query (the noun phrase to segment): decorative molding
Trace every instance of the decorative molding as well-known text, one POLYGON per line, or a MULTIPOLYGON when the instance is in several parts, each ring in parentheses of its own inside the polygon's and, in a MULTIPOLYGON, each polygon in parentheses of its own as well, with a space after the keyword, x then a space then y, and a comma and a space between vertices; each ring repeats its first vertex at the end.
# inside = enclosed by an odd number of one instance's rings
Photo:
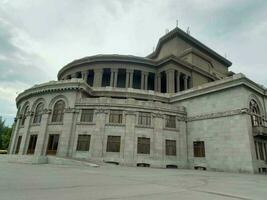
POLYGON ((162 118, 163 119, 164 118, 164 114, 160 113, 152 113, 152 117, 155 118, 162 118))
POLYGON ((95 110, 95 114, 108 114, 108 111, 104 109, 100 108, 102 109, 97 109, 95 110))
POLYGON ((138 111, 133 111, 127 110, 129 111, 125 111, 125 115, 136 115, 136 112, 138 111))
POLYGON ((78 113, 78 111, 74 108, 65 108, 64 111, 64 113, 78 113))
POLYGON ((187 120, 188 121, 195 121, 200 120, 211 119, 225 117, 244 114, 249 114, 248 109, 249 108, 244 108, 240 109, 232 110, 228 111, 212 113, 201 115, 197 115, 192 117, 188 117, 187 120))
POLYGON ((50 109, 44 109, 43 112, 43 114, 51 114, 52 112, 52 110, 50 109))

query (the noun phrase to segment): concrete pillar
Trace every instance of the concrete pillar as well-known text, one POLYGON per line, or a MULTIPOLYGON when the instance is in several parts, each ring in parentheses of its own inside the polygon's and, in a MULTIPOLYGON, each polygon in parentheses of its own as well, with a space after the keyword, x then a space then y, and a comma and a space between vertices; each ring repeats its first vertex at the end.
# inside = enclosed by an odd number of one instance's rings
POLYGON ((125 114, 125 121, 126 125, 125 130, 123 154, 125 165, 132 165, 134 160, 135 150, 136 150, 134 140, 135 142, 135 127, 136 113, 132 111, 127 111, 125 114))
POLYGON ((32 120, 33 112, 29 111, 26 115, 26 117, 24 125, 24 132, 22 136, 19 152, 20 155, 22 155, 26 153, 27 149, 27 141, 29 133, 30 125, 32 120))
POLYGON ((167 92, 170 93, 174 93, 175 89, 174 91, 175 88, 174 87, 175 82, 174 79, 175 81, 174 77, 175 71, 174 69, 170 69, 166 71, 167 81, 167 92))
POLYGON ((64 113, 63 122, 62 131, 60 135, 58 147, 57 154, 59 156, 65 157, 69 155, 68 154, 70 146, 70 140, 72 132, 72 130, 74 123, 74 117, 75 109, 73 108, 66 108, 64 113))
POLYGON ((117 87, 117 83, 118 73, 118 69, 113 69, 114 75, 114 80, 113 87, 117 87))
POLYGON ((188 76, 186 75, 182 78, 184 78, 184 89, 187 90, 188 89, 188 85, 187 82, 188 76))
POLYGON ((102 109, 100 109, 95 111, 96 116, 95 117, 95 124, 96 122, 95 129, 95 133, 93 138, 92 136, 92 140, 91 144, 92 146, 91 151, 92 149, 91 156, 95 159, 102 160, 104 153, 104 145, 107 145, 105 144, 104 143, 105 131, 106 117, 107 113, 102 109))
POLYGON ((145 76, 143 71, 141 71, 141 89, 144 90, 144 78, 145 80, 144 76, 145 76))
POLYGON ((158 92, 161 92, 161 77, 160 73, 158 74, 157 75, 157 88, 158 92))
POLYGON ((157 86, 157 75, 155 73, 154 80, 154 91, 158 91, 157 86))
POLYGON ((129 84, 129 88, 133 88, 133 70, 129 70, 129 77, 130 75, 129 84))
POLYGON ((176 82, 177 92, 181 91, 180 90, 180 74, 182 74, 178 71, 176 75, 176 82))
POLYGON ((128 88, 129 86, 129 79, 130 75, 128 71, 126 69, 126 79, 125 88, 128 88))
POLYGON ((154 129, 153 138, 151 138, 151 142, 154 142, 150 144, 152 149, 151 153, 153 153, 153 160, 158 160, 156 161, 160 162, 153 167, 163 167, 162 165, 163 157, 164 159, 165 148, 165 144, 163 132, 164 122, 164 118, 162 114, 157 113, 153 114, 154 129))
POLYGON ((144 72, 144 90, 147 90, 148 88, 148 72, 144 72))
POLYGON ((37 141, 35 150, 34 155, 40 156, 45 155, 46 155, 46 146, 48 138, 47 133, 47 129, 50 113, 51 115, 51 110, 45 109, 43 112, 40 127, 40 132, 39 130, 37 141))
POLYGON ((13 132, 12 130, 11 140, 8 150, 8 154, 12 154, 15 153, 16 143, 18 134, 19 126, 21 118, 21 117, 20 115, 17 119, 16 117, 13 127, 13 132))
POLYGON ((82 71, 82 78, 87 84, 88 74, 89 72, 88 71, 84 71, 83 73, 82 71))
POLYGON ((103 70, 101 69, 94 69, 94 79, 93 86, 96 87, 101 87, 102 80, 103 70))

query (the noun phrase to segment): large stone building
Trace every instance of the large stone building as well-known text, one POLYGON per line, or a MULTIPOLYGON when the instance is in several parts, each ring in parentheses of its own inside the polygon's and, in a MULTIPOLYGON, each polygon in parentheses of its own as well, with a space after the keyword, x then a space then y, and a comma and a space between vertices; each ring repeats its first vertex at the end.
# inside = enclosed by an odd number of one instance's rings
POLYGON ((257 173, 266 172, 267 148, 266 108, 267 104, 267 92, 265 88, 250 80, 241 74, 235 74, 229 71, 231 62, 180 29, 175 28, 160 39, 154 52, 145 57, 118 55, 98 55, 75 60, 62 68, 58 74, 58 80, 34 86, 18 95, 16 100, 18 109, 9 150, 9 154, 32 154, 36 156, 53 155, 58 156, 116 163, 121 165, 138 166, 190 168, 224 171, 257 173))

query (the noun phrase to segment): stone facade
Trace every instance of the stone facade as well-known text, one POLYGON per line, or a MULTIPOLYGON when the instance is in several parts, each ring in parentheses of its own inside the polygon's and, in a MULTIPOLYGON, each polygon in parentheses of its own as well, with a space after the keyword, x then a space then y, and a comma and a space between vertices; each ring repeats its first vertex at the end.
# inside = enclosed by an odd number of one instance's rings
POLYGON ((235 74, 227 70, 232 63, 178 28, 176 28, 160 39, 155 52, 145 57, 114 55, 99 55, 76 60, 63 67, 58 74, 58 80, 34 86, 18 95, 16 100, 18 109, 9 149, 9 154, 32 154, 38 156, 43 156, 52 154, 58 156, 108 162, 123 165, 133 166, 170 167, 203 169, 219 171, 244 172, 252 173, 266 172, 267 148, 266 108, 267 104, 267 90, 240 74, 235 74))

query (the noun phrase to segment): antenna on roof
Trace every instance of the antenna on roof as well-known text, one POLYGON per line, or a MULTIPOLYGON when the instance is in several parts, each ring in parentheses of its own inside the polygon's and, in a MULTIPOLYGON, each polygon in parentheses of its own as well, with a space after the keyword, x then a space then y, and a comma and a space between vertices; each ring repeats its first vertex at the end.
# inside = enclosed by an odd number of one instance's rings
POLYGON ((186 33, 189 35, 190 35, 190 27, 187 27, 186 33))
POLYGON ((169 29, 165 29, 165 30, 166 35, 169 31, 169 29))
POLYGON ((178 27, 178 20, 176 20, 176 27, 178 27))

